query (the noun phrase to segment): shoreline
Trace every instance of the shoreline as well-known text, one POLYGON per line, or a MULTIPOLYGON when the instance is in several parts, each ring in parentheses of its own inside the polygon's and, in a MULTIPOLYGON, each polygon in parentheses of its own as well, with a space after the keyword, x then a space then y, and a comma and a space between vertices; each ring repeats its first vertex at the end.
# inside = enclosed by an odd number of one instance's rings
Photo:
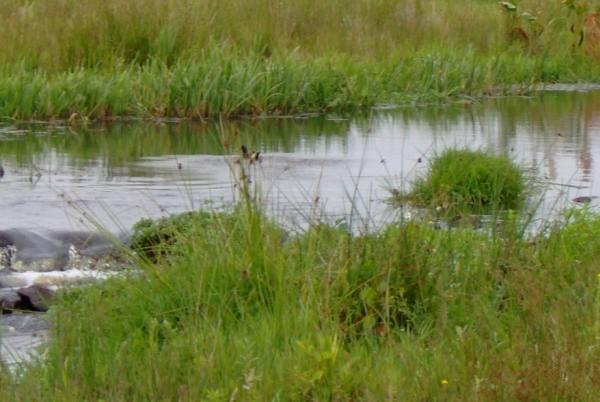
POLYGON ((61 73, 50 74, 43 70, 20 70, 9 66, 0 71, 0 116, 9 121, 46 120, 63 119, 74 125, 91 120, 135 118, 172 119, 176 118, 209 119, 256 118, 290 116, 314 113, 352 113, 378 108, 396 107, 472 101, 489 96, 507 96, 530 94, 540 90, 575 90, 598 87, 594 83, 600 76, 600 66, 586 58, 553 58, 543 61, 538 57, 505 52, 495 55, 480 55, 468 49, 461 52, 441 52, 432 54, 418 52, 380 62, 359 61, 349 56, 305 60, 293 55, 273 56, 267 60, 258 53, 239 58, 214 49, 201 61, 180 61, 171 65, 158 61, 149 61, 142 65, 120 64, 115 69, 97 68, 80 68, 61 73))

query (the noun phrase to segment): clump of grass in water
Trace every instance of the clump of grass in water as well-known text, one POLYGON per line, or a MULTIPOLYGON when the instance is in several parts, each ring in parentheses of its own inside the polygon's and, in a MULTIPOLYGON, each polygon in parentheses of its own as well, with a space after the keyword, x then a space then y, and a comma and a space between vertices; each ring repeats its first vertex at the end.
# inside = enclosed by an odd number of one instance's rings
POLYGON ((491 212, 500 209, 519 209, 523 204, 526 181, 524 171, 507 158, 503 156, 497 156, 480 150, 476 151, 461 149, 449 149, 432 159, 427 173, 415 181, 411 192, 396 197, 401 201, 408 202, 415 206, 427 208, 459 211, 470 210, 491 212))

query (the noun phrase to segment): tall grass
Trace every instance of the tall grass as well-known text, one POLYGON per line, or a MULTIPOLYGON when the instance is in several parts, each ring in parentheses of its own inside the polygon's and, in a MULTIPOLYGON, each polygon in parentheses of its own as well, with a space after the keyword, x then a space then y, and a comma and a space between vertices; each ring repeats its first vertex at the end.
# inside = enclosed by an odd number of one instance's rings
MULTIPOLYGON (((531 0, 519 2, 519 13, 508 13, 496 2, 413 0, 398 2, 368 0, 321 2, 309 0, 270 3, 256 0, 238 0, 234 2, 142 0, 124 2, 90 0, 80 1, 58 0, 39 2, 2 0, 0 4, 0 42, 0 117, 22 119, 82 116, 95 118, 119 115, 201 117, 243 114, 286 114, 305 111, 357 110, 378 104, 436 101, 505 90, 514 84, 526 85, 537 82, 596 80, 600 69, 594 59, 586 56, 579 34, 586 14, 578 13, 559 1, 541 2, 531 0), (525 43, 509 33, 518 26, 528 38, 525 43), (520 16, 526 11, 535 16, 533 22, 520 16)), ((592 1, 584 9, 587 14, 599 7, 592 1)))
POLYGON ((525 239, 517 222, 507 221, 502 231, 492 234, 467 228, 439 230, 421 222, 397 222, 375 234, 354 235, 320 222, 303 234, 287 234, 252 205, 243 203, 228 211, 205 211, 181 216, 184 226, 162 221, 173 242, 163 243, 154 263, 140 261, 142 272, 125 279, 113 279, 86 289, 71 291, 54 310, 53 342, 49 345, 44 363, 27 368, 27 376, 2 376, 1 400, 355 400, 515 400, 520 399, 587 400, 595 396, 600 382, 596 368, 600 360, 597 344, 599 311, 598 287, 600 215, 588 210, 573 211, 545 235, 525 239))
MULTIPOLYGON (((195 1, 133 0, 129 2, 88 0, 79 1, 57 0, 39 2, 3 0, 0 4, 0 22, 3 27, 0 38, 4 45, 0 51, 0 60, 13 64, 24 61, 28 66, 57 71, 80 67, 110 66, 117 60, 134 61, 140 64, 154 58, 169 64, 179 59, 195 59, 202 49, 210 48, 215 43, 226 43, 237 49, 260 49, 268 56, 272 52, 288 53, 296 49, 305 57, 333 54, 352 54, 367 59, 381 61, 395 54, 438 46, 446 46, 454 50, 470 46, 483 53, 503 51, 513 43, 509 33, 515 25, 523 26, 536 40, 536 46, 554 53, 562 53, 579 39, 575 33, 564 37, 555 34, 566 32, 571 25, 581 25, 580 17, 559 0, 547 1, 525 0, 518 2, 519 13, 526 12, 536 17, 535 24, 525 22, 506 12, 497 2, 429 0, 409 0, 400 2, 359 0, 321 2, 313 0, 266 2, 259 0, 241 0, 225 3, 208 0, 195 1)), ((594 0, 583 7, 588 13, 599 6, 594 0)))
POLYGON ((0 70, 0 117, 16 119, 47 118, 98 118, 116 116, 170 116, 203 118, 207 117, 243 115, 277 115, 304 112, 352 111, 367 108, 383 102, 394 103, 424 102, 459 99, 464 95, 500 94, 513 92, 515 83, 527 88, 533 77, 540 81, 592 80, 600 70, 597 64, 575 63, 566 59, 536 59, 508 52, 492 56, 479 56, 472 48, 451 52, 441 50, 437 53, 419 52, 388 59, 379 63, 353 60, 349 55, 332 58, 323 57, 305 61, 295 54, 284 56, 274 55, 267 60, 257 52, 242 58, 218 47, 206 52, 199 61, 179 61, 169 66, 158 60, 151 60, 143 64, 120 64, 109 70, 98 68, 87 69, 81 68, 62 73, 50 74, 42 70, 29 71, 18 66, 8 66, 0 70), (563 62, 572 67, 565 70, 563 62))

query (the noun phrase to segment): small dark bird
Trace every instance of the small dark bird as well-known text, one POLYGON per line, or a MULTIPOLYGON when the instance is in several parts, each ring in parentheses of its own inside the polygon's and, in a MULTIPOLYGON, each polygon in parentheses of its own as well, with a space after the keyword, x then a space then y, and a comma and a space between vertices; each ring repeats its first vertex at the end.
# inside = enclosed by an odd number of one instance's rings
POLYGON ((250 156, 250 162, 251 164, 255 162, 262 163, 262 157, 260 154, 260 152, 253 151, 251 155, 250 156))
POLYGON ((2 166, 0 166, 0 178, 2 178, 4 176, 5 172, 2 166))
POLYGON ((242 154, 243 158, 248 159, 249 157, 248 151, 246 147, 243 145, 241 145, 242 154))
POLYGON ((182 170, 183 166, 182 163, 178 163, 178 169, 181 170, 182 170))

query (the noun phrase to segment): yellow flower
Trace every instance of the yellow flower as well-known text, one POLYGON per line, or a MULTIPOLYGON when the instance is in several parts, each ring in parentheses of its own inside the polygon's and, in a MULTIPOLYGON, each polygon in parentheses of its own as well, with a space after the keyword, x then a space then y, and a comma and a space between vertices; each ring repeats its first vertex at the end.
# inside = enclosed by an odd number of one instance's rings
POLYGON ((449 384, 449 383, 448 381, 444 379, 444 380, 441 381, 441 384, 445 386, 449 384))
POLYGON ((598 275, 598 278, 600 278, 600 272, 598 275))

